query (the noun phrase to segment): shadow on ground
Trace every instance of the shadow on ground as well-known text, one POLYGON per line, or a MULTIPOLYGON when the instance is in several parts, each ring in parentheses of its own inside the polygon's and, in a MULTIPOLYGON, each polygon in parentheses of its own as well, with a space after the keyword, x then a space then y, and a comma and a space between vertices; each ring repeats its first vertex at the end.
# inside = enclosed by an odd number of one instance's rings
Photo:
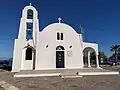
POLYGON ((12 70, 12 67, 7 67, 9 66, 5 67, 0 67, 1 70, 10 71, 12 70))

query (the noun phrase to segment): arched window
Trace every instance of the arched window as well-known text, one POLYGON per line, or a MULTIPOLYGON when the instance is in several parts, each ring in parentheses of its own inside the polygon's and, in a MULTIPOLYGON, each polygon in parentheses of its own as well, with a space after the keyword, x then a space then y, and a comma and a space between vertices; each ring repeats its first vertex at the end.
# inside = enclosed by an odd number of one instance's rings
POLYGON ((33 19, 33 10, 29 9, 27 12, 27 19, 33 19))
POLYGON ((60 40, 60 36, 58 31, 57 36, 57 40, 60 40))
POLYGON ((27 48, 26 53, 26 60, 32 60, 32 48, 27 48))
POLYGON ((63 33, 61 33, 61 40, 63 40, 63 33))

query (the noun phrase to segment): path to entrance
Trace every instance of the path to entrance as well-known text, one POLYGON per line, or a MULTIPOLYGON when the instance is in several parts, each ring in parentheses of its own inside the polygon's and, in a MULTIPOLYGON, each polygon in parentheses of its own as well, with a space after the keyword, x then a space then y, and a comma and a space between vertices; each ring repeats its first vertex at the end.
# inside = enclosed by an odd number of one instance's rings
POLYGON ((91 68, 84 68, 82 69, 61 69, 47 70, 24 70, 19 72, 14 75, 14 77, 33 77, 48 76, 59 76, 67 74, 68 75, 72 75, 70 74, 82 76, 87 75, 115 75, 120 73, 116 71, 107 70, 103 69, 91 68))
MULTIPOLYGON (((119 90, 120 88, 120 75, 107 75, 91 76, 85 76, 78 78, 68 78, 52 77, 42 77, 26 78, 15 78, 13 77, 15 73, 11 72, 0 72, 0 80, 2 80, 20 89, 21 90, 119 90)), ((105 69, 106 69, 114 71, 119 71, 120 73, 120 66, 114 66, 112 67, 108 65, 109 66, 105 65, 100 66, 105 69)), ((6 89, 1 89, 0 87, 0 90, 4 90, 6 89)))

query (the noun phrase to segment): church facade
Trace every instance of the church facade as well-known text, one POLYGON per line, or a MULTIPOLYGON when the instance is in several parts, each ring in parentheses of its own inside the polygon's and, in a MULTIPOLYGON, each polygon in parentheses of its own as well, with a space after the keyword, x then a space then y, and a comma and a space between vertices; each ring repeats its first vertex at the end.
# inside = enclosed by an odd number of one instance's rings
POLYGON ((98 44, 94 43, 84 42, 82 38, 82 34, 81 33, 77 33, 72 27, 64 23, 62 23, 60 18, 59 17, 58 22, 51 24, 45 27, 43 30, 39 31, 39 24, 38 13, 36 9, 33 6, 29 5, 24 8, 22 12, 22 18, 21 16, 19 31, 17 40, 16 38, 14 44, 13 63, 12 68, 12 72, 18 72, 21 70, 35 70, 62 69, 66 69, 85 68, 85 64, 84 60, 86 56, 87 58, 86 57, 87 63, 87 68, 90 68, 91 66, 90 55, 91 52, 95 52, 96 58, 96 67, 94 68, 101 68, 99 67, 98 52, 98 44))

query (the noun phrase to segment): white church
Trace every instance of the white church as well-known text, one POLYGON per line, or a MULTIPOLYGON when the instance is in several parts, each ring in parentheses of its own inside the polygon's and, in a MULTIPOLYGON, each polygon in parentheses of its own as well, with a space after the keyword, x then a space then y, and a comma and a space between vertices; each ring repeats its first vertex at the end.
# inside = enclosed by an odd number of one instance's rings
POLYGON ((99 67, 98 52, 98 44, 94 43, 84 42, 82 38, 82 34, 81 33, 77 33, 75 29, 69 25, 66 24, 61 21, 61 17, 57 20, 59 21, 46 26, 43 30, 40 30, 39 27, 38 11, 31 5, 29 5, 25 7, 22 12, 22 16, 20 22, 18 37, 14 42, 14 48, 13 59, 12 72, 18 72, 22 70, 40 70, 65 69, 69 69, 88 68, 92 68, 90 56, 91 52, 94 52, 96 56, 96 64, 94 68, 101 68, 99 67), (87 60, 87 64, 85 63, 85 59, 87 60))

